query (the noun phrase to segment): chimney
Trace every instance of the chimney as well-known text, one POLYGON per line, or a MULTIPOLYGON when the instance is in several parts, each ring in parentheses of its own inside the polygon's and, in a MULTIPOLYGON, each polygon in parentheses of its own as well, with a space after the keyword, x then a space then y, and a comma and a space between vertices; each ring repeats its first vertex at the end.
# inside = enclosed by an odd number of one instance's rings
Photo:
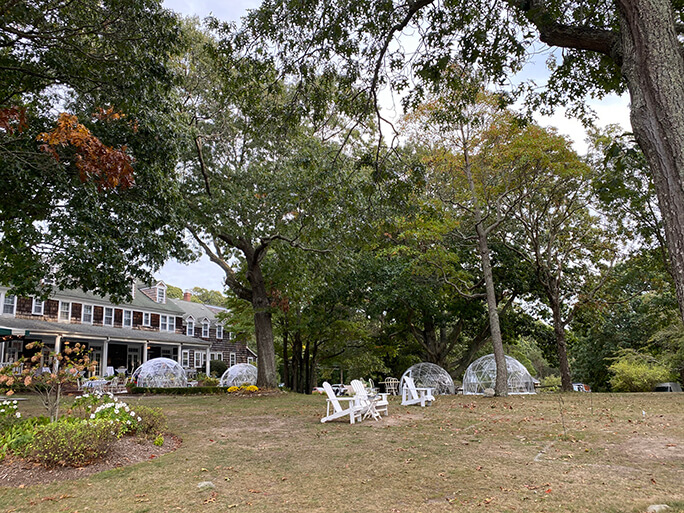
POLYGON ((183 294, 183 300, 189 302, 191 301, 192 297, 192 292, 189 290, 185 290, 183 294))

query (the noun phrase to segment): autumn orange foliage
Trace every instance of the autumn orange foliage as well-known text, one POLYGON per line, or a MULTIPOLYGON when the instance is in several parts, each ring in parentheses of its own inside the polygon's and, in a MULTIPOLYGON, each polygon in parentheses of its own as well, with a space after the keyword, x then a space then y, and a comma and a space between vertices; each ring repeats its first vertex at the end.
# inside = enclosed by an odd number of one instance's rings
MULTIPOLYGON (((100 189, 128 188, 134 185, 134 171, 132 166, 133 158, 126 153, 126 146, 116 149, 104 144, 83 125, 78 122, 77 116, 65 113, 61 113, 59 117, 55 128, 49 132, 38 135, 38 141, 43 142, 41 149, 53 155, 56 160, 60 160, 57 148, 71 146, 76 150, 76 158, 75 165, 79 172, 80 179, 84 182, 94 180, 100 189)), ((110 109, 99 111, 95 116, 100 120, 115 120, 125 116, 110 109)))

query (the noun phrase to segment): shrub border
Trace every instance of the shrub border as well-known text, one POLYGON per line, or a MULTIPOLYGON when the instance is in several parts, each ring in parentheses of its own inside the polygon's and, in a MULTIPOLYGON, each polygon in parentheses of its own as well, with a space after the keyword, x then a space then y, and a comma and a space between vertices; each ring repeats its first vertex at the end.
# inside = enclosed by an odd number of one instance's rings
POLYGON ((195 395, 208 394, 210 395, 225 394, 229 393, 227 387, 171 387, 167 388, 157 387, 130 387, 129 390, 131 394, 136 394, 140 395, 145 394, 170 395, 195 395))

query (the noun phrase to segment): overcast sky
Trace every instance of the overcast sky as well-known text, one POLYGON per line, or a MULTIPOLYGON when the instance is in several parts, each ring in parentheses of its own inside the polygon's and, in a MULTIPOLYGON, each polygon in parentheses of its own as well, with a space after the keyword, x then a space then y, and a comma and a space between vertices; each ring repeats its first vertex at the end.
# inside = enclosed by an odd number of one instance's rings
MULTIPOLYGON (((186 266, 173 261, 169 262, 157 273, 158 277, 167 283, 185 289, 190 289, 196 286, 214 290, 223 290, 224 272, 204 256, 199 262, 186 266)), ((259 6, 261 0, 164 0, 164 6, 185 15, 203 18, 211 15, 222 20, 238 21, 248 10, 259 6)), ((626 130, 630 129, 628 105, 627 97, 618 97, 611 95, 600 102, 594 101, 588 102, 597 113, 598 124, 602 126, 613 123, 621 124, 626 130)), ((572 140, 576 151, 582 154, 586 153, 585 132, 579 121, 567 119, 562 112, 557 112, 553 117, 538 117, 537 121, 542 125, 556 127, 559 132, 572 140)), ((546 55, 540 55, 538 63, 533 63, 531 68, 524 70, 525 75, 532 76, 543 73, 546 55)))

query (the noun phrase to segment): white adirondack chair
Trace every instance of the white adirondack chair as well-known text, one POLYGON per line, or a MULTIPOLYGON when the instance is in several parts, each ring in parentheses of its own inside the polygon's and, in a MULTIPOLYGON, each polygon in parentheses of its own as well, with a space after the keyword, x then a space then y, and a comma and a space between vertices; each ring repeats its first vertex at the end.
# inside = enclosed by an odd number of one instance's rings
POLYGON ((368 416, 373 416, 376 420, 380 420, 383 411, 387 417, 388 413, 388 405, 389 403, 387 398, 388 394, 384 393, 375 395, 371 395, 360 380, 352 380, 351 385, 355 395, 359 399, 359 403, 364 407, 364 419, 368 416))
POLYGON ((344 417, 348 415, 350 419, 350 424, 354 424, 356 420, 361 421, 364 408, 358 401, 356 397, 337 397, 331 386, 328 382, 324 382, 323 387, 327 395, 327 407, 326 416, 321 419, 321 422, 324 423, 335 419, 344 417), (340 401, 347 402, 347 408, 343 408, 340 401), (331 414, 331 405, 333 410, 331 414))
POLYGON ((420 404, 421 408, 431 404, 435 399, 432 393, 433 389, 424 387, 416 387, 413 378, 406 376, 405 375, 402 390, 402 406, 420 404))

